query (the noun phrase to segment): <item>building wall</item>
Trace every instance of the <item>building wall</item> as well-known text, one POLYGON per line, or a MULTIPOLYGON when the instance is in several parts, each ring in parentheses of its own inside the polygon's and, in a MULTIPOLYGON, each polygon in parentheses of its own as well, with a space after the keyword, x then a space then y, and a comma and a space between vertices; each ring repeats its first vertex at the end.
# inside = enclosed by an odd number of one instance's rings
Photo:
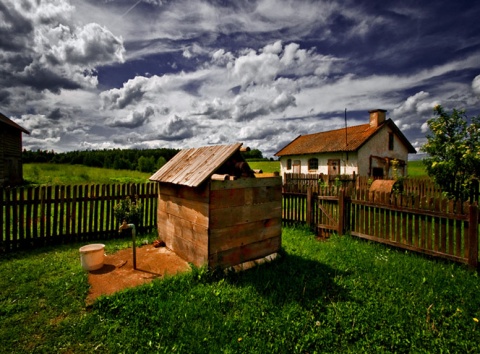
POLYGON ((207 185, 196 188, 189 187, 167 183, 160 183, 159 190, 157 218, 158 233, 159 239, 163 240, 168 248, 172 250, 183 259, 196 265, 200 266, 208 262, 208 243, 209 221, 209 190, 207 185))
POLYGON ((0 129, 0 184, 20 184, 23 180, 23 175, 21 159, 22 153, 22 140, 21 131, 5 124, 1 124, 0 129))
MULTIPOLYGON (((380 159, 376 158, 377 157, 401 160, 407 162, 408 160, 408 149, 394 133, 393 150, 389 150, 389 134, 394 132, 387 126, 385 126, 365 144, 359 149, 358 155, 359 175, 366 176, 370 175, 370 171, 371 167, 384 168, 384 178, 393 177, 393 169, 385 164, 385 162, 380 159)), ((400 170, 400 175, 407 174, 406 165, 403 174, 400 170)))
POLYGON ((171 249, 182 258, 198 266, 207 265, 211 267, 228 267, 267 256, 278 251, 281 246, 281 228, 282 206, 281 177, 255 179, 251 178, 242 178, 230 181, 210 181, 197 188, 176 185, 168 183, 160 183, 158 205, 158 236, 165 242, 167 247, 171 249))
POLYGON ((253 260, 265 257, 279 251, 281 243, 282 194, 280 177, 272 177, 270 178, 246 178, 230 181, 211 181, 210 200, 210 206, 209 267, 229 267, 253 260))
POLYGON ((340 162, 339 171, 339 175, 352 175, 353 173, 358 174, 358 157, 356 152, 345 153, 313 154, 294 156, 282 156, 280 160, 281 176, 285 173, 294 173, 293 165, 295 160, 300 161, 300 169, 299 173, 306 174, 322 174, 329 175, 329 169, 328 164, 329 160, 337 160, 340 162), (308 162, 311 158, 318 158, 318 169, 309 169, 308 162), (292 159, 292 168, 287 169, 287 160, 292 159))

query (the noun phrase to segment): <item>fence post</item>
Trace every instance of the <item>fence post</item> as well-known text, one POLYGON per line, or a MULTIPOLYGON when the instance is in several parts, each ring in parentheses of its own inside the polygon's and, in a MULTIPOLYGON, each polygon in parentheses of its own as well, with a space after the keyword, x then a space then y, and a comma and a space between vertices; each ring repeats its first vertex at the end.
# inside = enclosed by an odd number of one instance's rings
POLYGON ((468 264, 471 269, 476 269, 478 265, 478 207, 476 203, 469 206, 469 223, 468 246, 468 264))
POLYGON ((338 194, 338 204, 339 208, 338 213, 338 227, 337 231, 338 235, 342 236, 345 230, 345 190, 342 186, 338 194))
POLYGON ((311 229, 313 220, 312 215, 312 189, 309 185, 309 187, 307 187, 307 191, 306 210, 306 223, 311 229))

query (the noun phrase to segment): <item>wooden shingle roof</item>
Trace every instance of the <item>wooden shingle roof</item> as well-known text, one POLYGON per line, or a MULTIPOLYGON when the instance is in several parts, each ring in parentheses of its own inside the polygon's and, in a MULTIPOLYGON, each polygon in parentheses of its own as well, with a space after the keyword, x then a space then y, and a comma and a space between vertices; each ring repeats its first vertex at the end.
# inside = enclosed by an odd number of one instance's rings
POLYGON ((397 135, 405 145, 410 153, 416 153, 415 149, 396 126, 390 118, 382 124, 378 126, 372 126, 369 124, 358 125, 340 129, 299 136, 275 154, 277 156, 298 155, 337 152, 352 152, 357 151, 362 146, 377 132, 385 126, 389 126, 397 135))
POLYGON ((197 187, 208 178, 231 157, 240 150, 242 143, 238 143, 231 145, 224 145, 206 146, 198 148, 183 149, 179 152, 160 169, 148 179, 152 181, 163 182, 193 187, 197 187))
POLYGON ((0 114, 0 123, 2 123, 10 126, 27 134, 29 134, 31 133, 19 125, 14 122, 10 119, 1 113, 0 114))

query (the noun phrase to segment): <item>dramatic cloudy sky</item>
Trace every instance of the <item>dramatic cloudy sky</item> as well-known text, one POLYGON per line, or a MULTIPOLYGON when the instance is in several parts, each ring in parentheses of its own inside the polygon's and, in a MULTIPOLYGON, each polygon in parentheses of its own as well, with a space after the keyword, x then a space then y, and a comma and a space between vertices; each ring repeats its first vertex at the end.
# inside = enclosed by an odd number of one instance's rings
POLYGON ((0 0, 0 111, 32 133, 24 136, 24 148, 62 151, 111 148, 195 147, 210 144, 227 144, 239 141, 250 147, 260 149, 268 158, 298 135, 344 127, 344 109, 347 109, 348 125, 364 124, 368 119, 368 109, 383 108, 417 149, 425 142, 425 124, 435 104, 464 109, 471 115, 480 114, 480 2, 472 0, 402 1, 371 0, 367 1, 245 0, 228 1, 213 0, 0 0))

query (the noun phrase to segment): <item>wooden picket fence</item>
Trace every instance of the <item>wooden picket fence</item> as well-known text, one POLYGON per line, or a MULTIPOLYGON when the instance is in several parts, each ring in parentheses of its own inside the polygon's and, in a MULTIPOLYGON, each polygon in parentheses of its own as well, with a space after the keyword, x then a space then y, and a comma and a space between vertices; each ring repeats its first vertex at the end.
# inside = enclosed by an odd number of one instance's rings
POLYGON ((478 266, 478 208, 476 204, 462 203, 444 198, 420 198, 416 196, 405 197, 403 194, 375 193, 364 190, 358 190, 351 197, 343 202, 349 210, 348 229, 350 234, 362 238, 410 250, 448 259, 456 262, 465 263, 474 268, 478 266))
POLYGON ((476 269, 478 263, 478 222, 479 214, 477 204, 457 203, 442 197, 421 197, 417 195, 385 192, 372 192, 364 188, 348 188, 334 187, 316 188, 308 187, 305 193, 297 186, 284 186, 283 222, 288 224, 297 223, 304 223, 311 226, 320 237, 327 237, 333 233, 349 233, 354 236, 466 264, 476 269))
MULTIPOLYGON (((283 177, 284 188, 288 188, 288 192, 294 190, 300 193, 306 193, 307 188, 312 188, 314 192, 325 189, 325 187, 348 187, 353 185, 357 189, 368 189, 373 181, 370 177, 353 175, 349 176, 342 175, 337 179, 329 179, 328 176, 317 174, 301 174, 285 173, 283 177)), ((440 198, 444 196, 442 189, 434 183, 432 179, 428 177, 416 177, 414 178, 406 178, 399 182, 398 186, 403 194, 429 198, 431 197, 440 198)), ((471 184, 469 200, 472 204, 475 201, 480 204, 480 183, 474 179, 471 184)))
POLYGON ((4 189, 0 189, 0 253, 50 244, 54 244, 89 241, 114 237, 118 236, 118 222, 114 216, 114 205, 123 198, 129 197, 142 204, 143 212, 142 219, 136 227, 139 233, 151 231, 156 228, 156 212, 158 187, 156 183, 139 183, 133 184, 75 185, 66 185, 31 187, 4 189))

